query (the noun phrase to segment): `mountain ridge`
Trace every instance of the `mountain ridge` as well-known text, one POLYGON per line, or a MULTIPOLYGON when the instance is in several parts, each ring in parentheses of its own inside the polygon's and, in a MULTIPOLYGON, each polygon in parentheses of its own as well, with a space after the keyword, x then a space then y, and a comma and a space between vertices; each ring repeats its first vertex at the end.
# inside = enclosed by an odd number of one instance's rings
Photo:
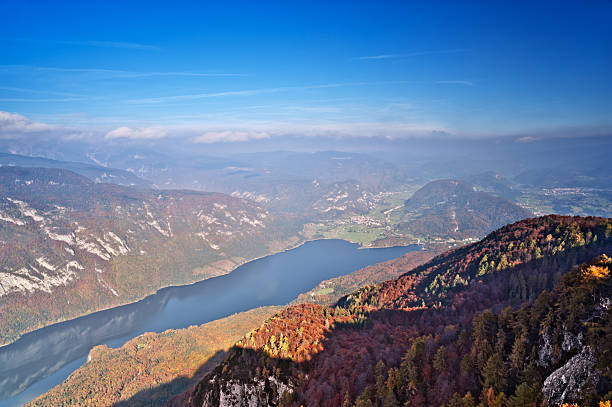
POLYGON ((130 186, 151 187, 152 183, 137 176, 129 171, 121 169, 107 167, 96 164, 71 161, 61 161, 43 157, 26 156, 17 154, 3 153, 0 152, 0 166, 7 166, 44 168, 65 169, 69 170, 84 176, 98 183, 112 183, 125 186, 130 186))
POLYGON ((253 259, 282 248, 281 242, 290 243, 296 231, 276 219, 262 206, 254 202, 218 193, 183 191, 163 191, 94 182, 69 170, 11 167, 1 167, 0 173, 0 251, 2 258, 0 273, 0 308, 4 317, 0 322, 0 343, 15 340, 17 335, 51 323, 120 304, 134 301, 165 286, 190 283, 228 272, 248 259, 253 259))

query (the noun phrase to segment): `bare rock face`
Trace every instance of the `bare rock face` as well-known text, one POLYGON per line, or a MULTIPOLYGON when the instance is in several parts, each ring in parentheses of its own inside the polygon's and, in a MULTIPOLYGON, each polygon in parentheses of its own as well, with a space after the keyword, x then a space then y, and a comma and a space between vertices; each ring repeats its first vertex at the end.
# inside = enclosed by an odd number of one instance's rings
POLYGON ((579 334, 574 334, 566 329, 564 332, 564 338, 561 347, 564 352, 569 352, 580 349, 582 346, 582 340, 583 336, 582 332, 577 333, 579 334))
POLYGON ((224 380, 217 376, 213 376, 208 382, 208 391, 204 391, 199 403, 192 403, 192 405, 196 405, 204 407, 243 407, 276 406, 280 405, 281 400, 285 394, 291 394, 294 387, 290 384, 286 384, 272 376, 265 378, 259 378, 255 377, 250 380, 244 381, 237 379, 224 380))
POLYGON ((580 390, 589 380, 595 385, 600 381, 600 374, 594 368, 597 359, 592 353, 590 349, 586 348, 578 354, 569 359, 566 364, 556 370, 545 379, 542 389, 542 393, 549 405, 559 405, 563 403, 568 403, 576 401, 580 396, 580 390))
POLYGON ((537 365, 541 367, 548 367, 553 361, 553 348, 552 343, 551 336, 548 332, 544 332, 540 337, 540 344, 538 350, 538 359, 536 362, 537 365))
MULTIPOLYGON (((551 334, 548 332, 543 332, 539 338, 538 357, 536 364, 541 367, 548 368, 554 366, 560 361, 561 357, 560 355, 554 356, 551 334)), ((563 341, 561 344, 561 348, 565 355, 577 352, 581 350, 583 346, 582 342, 583 338, 583 333, 581 332, 575 333, 570 331, 564 327, 563 336, 563 341)))

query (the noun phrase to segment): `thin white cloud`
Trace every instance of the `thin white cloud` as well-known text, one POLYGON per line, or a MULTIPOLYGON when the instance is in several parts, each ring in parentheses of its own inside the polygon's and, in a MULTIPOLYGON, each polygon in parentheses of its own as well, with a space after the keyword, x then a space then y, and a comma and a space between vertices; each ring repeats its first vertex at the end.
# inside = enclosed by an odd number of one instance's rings
POLYGON ((105 135, 105 139, 111 140, 114 139, 132 139, 149 140, 165 138, 167 136, 167 132, 163 129, 159 127, 132 128, 124 126, 110 131, 105 135))
POLYGON ((154 103, 178 101, 233 96, 250 96, 273 93, 295 91, 319 89, 355 86, 378 85, 415 83, 411 81, 379 81, 377 82, 358 82, 336 83, 302 86, 290 86, 270 88, 254 89, 206 93, 194 94, 165 96, 154 98, 145 98, 128 100, 129 103, 154 103))
POLYGON ((437 84, 452 84, 469 86, 473 86, 474 83, 472 81, 462 80, 439 80, 434 82, 437 84))
POLYGON ((326 106, 301 106, 293 105, 291 106, 286 106, 282 108, 285 110, 298 112, 315 113, 341 113, 343 110, 338 107, 326 106))
POLYGON ((401 58, 407 56, 404 54, 379 54, 381 55, 364 56, 351 58, 354 60, 375 60, 392 59, 401 58))
POLYGON ((457 49, 434 50, 430 51, 421 51, 408 53, 392 54, 383 54, 367 56, 354 57, 353 60, 375 60, 394 59, 414 57, 421 56, 443 54, 450 54, 466 52, 471 51, 468 49, 459 48, 457 49))
POLYGON ((201 144, 236 142, 243 142, 288 136, 298 136, 311 137, 315 136, 332 137, 383 137, 389 139, 393 139, 409 137, 421 137, 436 134, 447 134, 451 131, 441 125, 422 123, 382 122, 364 122, 302 121, 237 121, 231 123, 212 123, 192 124, 190 128, 174 129, 173 134, 187 134, 200 128, 202 133, 189 139, 192 143, 201 144))
POLYGON ((20 143, 30 140, 53 140, 81 139, 92 136, 91 132, 76 128, 60 125, 54 125, 33 121, 28 118, 17 113, 13 113, 4 111, 0 111, 0 139, 12 139, 19 140, 20 143))
POLYGON ((136 49, 137 50, 151 50, 156 51, 161 49, 160 47, 152 45, 132 42, 114 41, 98 41, 94 40, 84 41, 56 40, 46 40, 22 38, 2 38, 1 41, 31 43, 49 44, 70 45, 94 47, 111 48, 136 49))
POLYGON ((143 104, 155 103, 179 101, 202 99, 230 96, 249 96, 268 93, 274 93, 284 91, 291 88, 270 88, 268 89, 257 89, 249 90, 231 91, 207 93, 167 96, 163 97, 135 99, 128 100, 129 103, 145 103, 143 104))
POLYGON ((171 71, 166 72, 128 72, 135 77, 140 76, 174 76, 197 77, 244 77, 249 76, 248 74, 236 73, 209 73, 189 72, 171 71))
POLYGON ((127 141, 144 145, 162 140, 166 143, 200 144, 204 145, 216 143, 237 143, 293 136, 305 137, 378 138, 394 139, 442 137, 482 138, 491 137, 511 136, 518 142, 530 142, 540 138, 561 137, 575 137, 610 134, 610 125, 585 127, 545 129, 529 132, 523 131, 511 133, 502 129, 491 129, 485 133, 456 129, 435 121, 429 121, 417 116, 404 115, 403 119, 392 121, 362 121, 345 118, 337 120, 326 120, 306 118, 292 118, 285 121, 281 120, 243 119, 239 116, 233 117, 195 117, 191 120, 183 118, 173 124, 164 119, 155 125, 138 125, 117 127, 107 132, 90 129, 47 124, 35 121, 16 113, 0 111, 0 139, 11 139, 24 146, 35 145, 41 141, 71 140, 120 142, 127 141))
POLYGON ((448 81, 417 81, 398 80, 394 81, 349 82, 341 83, 334 83, 303 86, 291 86, 230 91, 193 94, 164 96, 158 97, 134 99, 127 100, 128 103, 146 104, 150 104, 168 102, 176 102, 212 98, 234 96, 253 96, 263 94, 277 93, 281 92, 300 91, 330 88, 370 86, 410 84, 453 84, 472 85, 473 83, 469 81, 454 80, 448 81))
POLYGON ((0 86, 0 90, 19 94, 40 95, 45 95, 64 96, 60 98, 41 98, 7 97, 0 97, 0 102, 10 102, 39 103, 62 102, 69 102, 83 100, 82 95, 78 95, 70 93, 50 91, 51 90, 42 90, 5 86, 0 86))
POLYGON ((19 93, 38 94, 42 94, 62 96, 73 97, 80 97, 84 95, 65 92, 60 92, 49 90, 42 90, 16 87, 0 86, 0 90, 19 93))
POLYGON ((215 72, 199 72, 177 71, 157 71, 143 72, 113 69, 95 68, 76 68, 54 67, 41 66, 19 65, 0 65, 0 71, 21 73, 28 70, 35 71, 65 73, 77 73, 101 76, 101 77, 124 78, 139 78, 161 76, 203 77, 244 77, 249 74, 239 73, 215 72))
POLYGON ((204 144, 224 142, 243 142, 253 140, 259 140, 269 138, 269 134, 265 132, 231 130, 227 130, 223 131, 210 131, 206 132, 201 135, 194 137, 191 141, 198 144, 204 144))
POLYGON ((161 48, 153 45, 130 42, 104 41, 55 41, 55 43, 60 44, 72 45, 85 46, 95 47, 114 48, 135 49, 142 50, 161 50, 161 48))
POLYGON ((50 98, 42 99, 20 98, 0 98, 0 102, 14 102, 21 103, 19 102, 28 103, 42 103, 63 102, 70 102, 84 100, 81 98, 50 98))

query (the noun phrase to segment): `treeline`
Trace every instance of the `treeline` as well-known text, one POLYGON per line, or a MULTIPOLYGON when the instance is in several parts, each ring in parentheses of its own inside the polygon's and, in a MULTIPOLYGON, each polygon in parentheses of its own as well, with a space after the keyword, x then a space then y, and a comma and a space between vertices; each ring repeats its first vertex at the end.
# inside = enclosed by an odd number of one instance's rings
POLYGON ((372 265, 356 271, 350 274, 324 281, 312 290, 304 294, 300 294, 292 304, 307 303, 313 303, 325 305, 333 305, 342 297, 356 291, 361 287, 376 284, 388 280, 397 278, 408 269, 412 269, 427 262, 437 255, 443 252, 443 247, 433 245, 428 247, 426 251, 418 251, 410 252, 397 259, 392 260, 372 265))

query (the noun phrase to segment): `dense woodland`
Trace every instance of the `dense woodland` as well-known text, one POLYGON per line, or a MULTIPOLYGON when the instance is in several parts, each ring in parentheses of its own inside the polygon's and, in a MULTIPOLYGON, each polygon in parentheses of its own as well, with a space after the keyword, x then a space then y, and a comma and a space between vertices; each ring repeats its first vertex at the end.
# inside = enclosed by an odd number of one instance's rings
POLYGON ((612 338, 609 305, 611 295, 610 260, 601 254, 612 252, 612 223, 611 219, 549 216, 522 221, 494 232, 480 242, 446 253, 394 280, 364 288, 340 300, 335 308, 306 304, 288 308, 245 337, 230 353, 225 362, 197 385, 189 400, 193 406, 215 404, 235 383, 252 390, 260 400, 271 404, 321 406, 473 406, 537 406, 546 400, 594 405, 612 396, 610 361, 612 338), (562 393, 553 373, 571 359, 584 369, 575 373, 578 389, 562 393), (258 390, 252 383, 265 383, 258 390))

